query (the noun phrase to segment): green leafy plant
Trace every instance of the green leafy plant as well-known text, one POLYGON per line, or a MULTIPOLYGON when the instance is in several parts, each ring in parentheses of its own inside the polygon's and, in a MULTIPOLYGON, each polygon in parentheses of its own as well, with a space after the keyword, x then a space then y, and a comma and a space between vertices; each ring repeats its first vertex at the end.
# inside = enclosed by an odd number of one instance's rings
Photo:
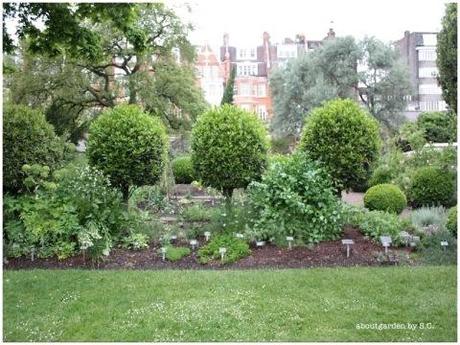
POLYGON ((221 191, 229 200, 235 188, 244 188, 251 182, 260 178, 267 164, 268 141, 265 128, 260 120, 253 114, 231 105, 226 104, 218 108, 215 108, 206 112, 199 117, 192 130, 192 159, 195 170, 204 185, 213 187, 221 191))
POLYGON ((457 260, 457 243, 456 239, 450 232, 446 231, 440 231, 428 236, 425 236, 422 240, 422 245, 419 252, 420 253, 421 261, 426 264, 435 265, 456 264, 457 260), (441 241, 447 241, 448 245, 445 249, 440 245, 441 241))
POLYGON ((457 234, 457 206, 453 206, 455 207, 450 208, 448 212, 448 217, 446 227, 448 231, 450 231, 455 237, 457 234))
POLYGON ((147 209, 152 212, 157 213, 162 211, 166 209, 169 205, 168 199, 165 194, 160 188, 160 187, 156 185, 154 186, 142 186, 135 189, 132 193, 129 200, 129 205, 132 209, 134 207, 143 209, 147 209))
POLYGON ((135 250, 139 250, 143 249, 148 248, 149 244, 149 239, 147 235, 140 233, 133 233, 128 236, 124 238, 123 237, 122 243, 123 241, 123 247, 135 250))
POLYGON ((307 153, 312 159, 321 161, 333 180, 334 187, 339 191, 343 189, 347 190, 358 185, 366 183, 371 174, 371 165, 378 156, 380 144, 378 123, 355 102, 349 99, 337 99, 325 103, 322 107, 314 108, 306 119, 299 149, 307 153))
MULTIPOLYGON (((175 262, 190 254, 191 252, 190 248, 186 247, 181 247, 168 246, 164 247, 166 248, 165 258, 169 261, 175 262)), ((162 254, 160 250, 159 249, 158 254, 162 254)))
POLYGON ((193 222, 205 221, 209 221, 211 219, 212 215, 212 210, 208 208, 207 208, 201 204, 196 204, 186 208, 185 207, 181 214, 183 220, 193 222))
POLYGON ((263 176, 261 182, 253 182, 248 189, 250 204, 255 213, 253 226, 248 233, 251 238, 261 240, 267 240, 273 238, 277 240, 284 240, 286 236, 293 236, 305 243, 317 243, 324 240, 336 239, 341 232, 340 204, 334 193, 329 176, 317 163, 312 161, 304 153, 300 152, 293 155, 289 160, 273 163, 263 176))
POLYGON ((112 184, 121 190, 124 199, 128 201, 130 186, 152 185, 159 181, 165 164, 168 143, 165 129, 160 120, 145 113, 139 107, 132 105, 121 105, 105 111, 92 123, 89 132, 89 138, 87 150, 90 165, 96 167, 109 177, 112 184))
POLYGON ((172 162, 172 168, 175 180, 176 183, 183 184, 188 184, 192 183, 195 179, 195 174, 191 157, 190 155, 183 155, 175 158, 172 162))
POLYGON ((399 232, 403 230, 403 225, 401 221, 398 216, 392 213, 381 211, 370 211, 365 213, 359 227, 362 233, 376 240, 379 240, 379 236, 386 235, 392 236, 393 242, 397 242, 399 238, 399 232))
POLYGON ((449 206, 453 203, 455 190, 454 180, 455 178, 451 172, 435 167, 423 167, 417 170, 416 170, 412 179, 409 193, 411 202, 415 206, 436 206, 438 205, 449 206))
POLYGON ((395 185, 389 184, 380 184, 374 186, 367 190, 364 196, 364 206, 370 210, 377 210, 390 212, 398 214, 402 212, 407 205, 407 201, 406 197, 399 187, 395 185))
POLYGON ((200 248, 198 251, 199 262, 205 264, 212 260, 220 260, 222 255, 218 252, 220 248, 226 248, 226 254, 225 252, 223 263, 231 263, 249 255, 250 253, 249 245, 245 242, 230 235, 220 235, 210 240, 208 244, 200 248))
POLYGON ((59 166, 63 159, 64 149, 64 144, 62 140, 55 135, 53 128, 50 124, 46 122, 45 117, 42 113, 25 106, 7 104, 4 109, 3 124, 3 186, 4 192, 15 193, 21 192, 25 190, 24 181, 26 175, 22 169, 23 165, 28 164, 30 165, 37 164, 48 166, 51 170, 59 166))
POLYGON ((422 112, 417 118, 417 126, 424 131, 426 140, 430 142, 440 143, 451 142, 456 140, 456 125, 454 130, 454 127, 452 124, 452 117, 450 114, 443 112, 422 112))
POLYGON ((345 225, 349 225, 353 227, 359 227, 362 222, 364 219, 364 214, 368 211, 362 207, 353 205, 343 202, 341 204, 341 211, 342 223, 345 225))

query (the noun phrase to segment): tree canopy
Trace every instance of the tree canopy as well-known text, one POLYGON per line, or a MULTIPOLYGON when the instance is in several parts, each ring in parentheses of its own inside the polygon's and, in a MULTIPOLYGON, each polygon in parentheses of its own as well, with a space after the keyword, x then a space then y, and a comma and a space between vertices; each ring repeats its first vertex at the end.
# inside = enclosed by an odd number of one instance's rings
POLYGON ((392 129, 399 126, 403 119, 401 114, 406 105, 405 96, 412 94, 407 70, 399 60, 397 55, 393 48, 374 38, 366 38, 357 43, 352 37, 343 37, 325 42, 323 46, 312 52, 303 54, 298 58, 289 62, 285 68, 276 70, 272 75, 270 79, 274 105, 274 117, 272 125, 273 134, 282 136, 291 135, 298 137, 305 117, 309 111, 318 106, 323 102, 337 97, 342 98, 358 98, 366 107, 372 115, 388 128, 392 129))
POLYGON ((451 109, 456 113, 457 111, 457 3, 448 3, 446 6, 446 10, 445 15, 442 20, 442 29, 438 35, 437 52, 437 63, 439 71, 439 82, 442 88, 443 97, 451 109))

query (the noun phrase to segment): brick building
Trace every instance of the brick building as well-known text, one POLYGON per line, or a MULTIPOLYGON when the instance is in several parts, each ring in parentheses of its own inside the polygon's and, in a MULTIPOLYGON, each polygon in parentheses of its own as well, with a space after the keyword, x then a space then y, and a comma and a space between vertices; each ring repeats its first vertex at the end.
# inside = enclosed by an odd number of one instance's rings
POLYGON ((403 62, 408 66, 413 93, 410 97, 406 112, 406 116, 411 119, 415 119, 420 112, 427 111, 443 111, 447 110, 446 102, 442 99, 442 91, 437 81, 438 71, 436 60, 437 32, 412 32, 406 31, 403 38, 393 43, 400 54, 403 62))
POLYGON ((208 103, 212 105, 219 105, 223 96, 224 84, 224 72, 223 67, 218 58, 207 44, 197 49, 197 55, 195 67, 197 71, 197 80, 199 85, 204 92, 204 96, 208 103))

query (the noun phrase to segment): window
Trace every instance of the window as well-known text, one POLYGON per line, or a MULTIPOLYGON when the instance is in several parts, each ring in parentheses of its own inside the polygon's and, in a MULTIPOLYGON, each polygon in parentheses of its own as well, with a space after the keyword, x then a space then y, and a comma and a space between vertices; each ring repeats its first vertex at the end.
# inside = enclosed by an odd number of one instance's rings
POLYGON ((239 48, 237 51, 237 56, 239 60, 254 60, 256 57, 256 49, 254 48, 239 48))
POLYGON ((238 64, 237 65, 237 75, 240 76, 244 76, 257 75, 258 73, 258 64, 256 63, 240 63, 238 64))
POLYGON ((440 95, 442 94, 442 90, 441 89, 437 84, 422 84, 420 85, 419 86, 419 94, 424 95, 440 95))
POLYGON ((251 96, 251 85, 247 83, 240 83, 239 88, 239 95, 242 96, 251 96))
POLYGON ((434 49, 419 49, 418 52, 418 60, 421 61, 436 61, 436 50, 434 49))
POLYGON ((264 84, 258 84, 257 89, 257 96, 260 97, 266 97, 266 85, 264 84))
POLYGON ((264 105, 258 105, 257 108, 257 113, 260 119, 264 121, 268 120, 267 119, 267 113, 266 106, 264 105))
POLYGON ((438 74, 438 69, 435 67, 421 67, 423 68, 419 68, 419 78, 436 78, 438 74))
POLYGON ((424 102, 420 102, 420 111, 444 111, 447 109, 445 101, 422 101, 424 102))

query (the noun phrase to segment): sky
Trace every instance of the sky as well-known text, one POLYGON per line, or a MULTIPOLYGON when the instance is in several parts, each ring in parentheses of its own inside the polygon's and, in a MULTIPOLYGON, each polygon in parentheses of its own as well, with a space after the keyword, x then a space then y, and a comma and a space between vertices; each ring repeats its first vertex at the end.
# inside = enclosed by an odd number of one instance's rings
POLYGON ((230 45, 246 47, 260 45, 262 41, 262 35, 264 31, 269 32, 272 43, 280 42, 286 37, 294 38, 296 33, 304 33, 307 39, 318 40, 324 38, 331 25, 331 21, 337 36, 351 35, 358 39, 368 36, 374 36, 386 42, 394 41, 403 37, 405 30, 414 31, 439 31, 441 27, 441 19, 444 13, 444 5, 446 1, 438 0, 345 0, 241 0, 192 0, 188 1, 166 0, 167 4, 173 7, 184 20, 189 21, 196 27, 190 36, 192 43, 199 45, 207 43, 215 50, 222 44, 222 37, 225 32, 229 33, 230 45), (189 4, 192 10, 189 14, 184 4, 189 4))

